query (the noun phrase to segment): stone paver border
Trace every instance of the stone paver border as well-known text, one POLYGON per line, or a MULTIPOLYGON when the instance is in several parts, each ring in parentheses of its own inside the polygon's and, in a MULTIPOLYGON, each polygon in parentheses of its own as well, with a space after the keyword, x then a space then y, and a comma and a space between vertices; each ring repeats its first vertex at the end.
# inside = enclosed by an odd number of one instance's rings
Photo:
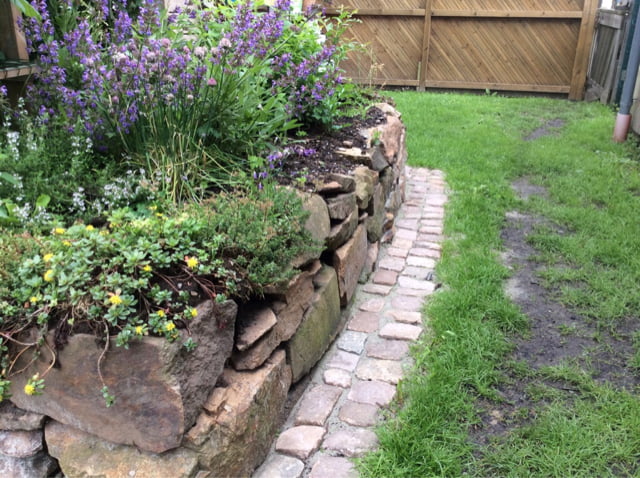
POLYGON ((399 211, 393 241, 381 248, 378 266, 367 283, 359 285, 348 312, 346 326, 313 372, 309 384, 290 415, 264 464, 254 473, 253 478, 354 478, 359 476, 349 458, 360 456, 378 445, 377 438, 373 430, 382 409, 388 406, 395 396, 396 385, 411 362, 408 345, 425 333, 425 326, 420 313, 426 298, 436 290, 433 268, 440 256, 445 203, 447 199, 444 177, 442 171, 406 167, 407 184, 406 199, 399 211))

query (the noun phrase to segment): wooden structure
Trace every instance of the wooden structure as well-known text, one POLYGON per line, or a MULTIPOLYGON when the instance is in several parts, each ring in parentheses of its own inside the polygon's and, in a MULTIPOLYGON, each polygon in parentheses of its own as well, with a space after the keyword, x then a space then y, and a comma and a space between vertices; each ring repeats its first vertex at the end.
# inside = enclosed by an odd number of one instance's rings
POLYGON ((7 0, 0 0, 0 52, 2 52, 0 59, 0 84, 4 84, 8 89, 9 97, 13 103, 16 101, 22 90, 26 81, 30 75, 36 71, 36 65, 29 62, 29 58, 24 35, 18 26, 19 11, 7 0))
POLYGON ((484 89, 514 91, 565 93, 574 100, 583 97, 598 0, 317 0, 316 4, 330 14, 335 14, 342 8, 352 11, 360 22, 350 29, 352 39, 368 46, 367 51, 352 54, 344 65, 350 77, 359 82, 380 85, 412 86, 417 88, 484 89))
POLYGON ((590 94, 598 98, 602 103, 607 104, 614 100, 621 72, 622 55, 621 54, 629 23, 627 10, 599 10, 596 22, 596 30, 588 78, 590 94))

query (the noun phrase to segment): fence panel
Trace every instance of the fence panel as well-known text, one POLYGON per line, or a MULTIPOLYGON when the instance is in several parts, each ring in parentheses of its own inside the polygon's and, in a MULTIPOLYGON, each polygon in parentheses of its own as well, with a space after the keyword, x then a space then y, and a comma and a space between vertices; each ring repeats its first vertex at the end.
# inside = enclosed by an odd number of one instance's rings
POLYGON ((437 88, 486 89, 562 93, 567 93, 570 98, 577 99, 583 96, 597 4, 597 0, 446 0, 350 0, 338 1, 318 0, 329 13, 335 13, 341 8, 350 9, 361 22, 350 29, 351 37, 367 46, 367 51, 352 54, 345 64, 348 74, 357 81, 381 85, 415 86, 420 89, 437 88))

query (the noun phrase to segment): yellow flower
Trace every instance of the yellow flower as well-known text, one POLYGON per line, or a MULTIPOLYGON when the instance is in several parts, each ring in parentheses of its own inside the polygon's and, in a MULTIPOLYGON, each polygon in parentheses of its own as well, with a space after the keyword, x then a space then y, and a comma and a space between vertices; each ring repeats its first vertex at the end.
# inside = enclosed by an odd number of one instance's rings
POLYGON ((157 313, 158 316, 161 317, 165 317, 166 314, 165 313, 163 310, 158 310, 157 313))
POLYGON ((172 322, 170 321, 165 324, 164 329, 168 332, 170 332, 176 328, 175 324, 172 322))
POLYGON ((144 272, 151 272, 152 269, 150 265, 146 264, 148 265, 146 265, 142 268, 144 272))
POLYGON ((62 244, 66 246, 71 246, 71 242, 69 240, 65 240, 61 242, 63 243, 62 244))
POLYGON ((56 227, 54 230, 54 234, 59 235, 61 235, 65 233, 66 231, 64 228, 60 227, 56 227))
POLYGON ((30 299, 30 303, 33 304, 35 304, 40 300, 39 297, 35 296, 32 296, 30 299))
POLYGON ((46 262, 48 262, 53 258, 54 254, 50 253, 48 253, 43 256, 43 260, 46 262))
POLYGON ((139 325, 135 327, 135 331, 136 335, 143 335, 144 331, 144 330, 143 326, 139 325))
POLYGON ((157 206, 156 205, 152 205, 147 208, 152 211, 153 211, 157 210, 157 206))
POLYGON ((197 266, 199 262, 197 258, 195 257, 193 257, 185 256, 185 260, 188 267, 192 269, 193 269, 197 266))
POLYGON ((114 306, 122 304, 123 301, 119 294, 111 294, 108 300, 114 306))
POLYGON ((29 383, 27 383, 24 387, 24 393, 27 395, 31 396, 35 394, 36 392, 36 388, 33 384, 29 383))
POLYGON ((93 225, 90 224, 86 226, 86 230, 89 231, 93 231, 95 229, 93 225))
POLYGON ((192 316, 190 317, 196 317, 198 314, 198 312, 196 308, 192 308, 189 310, 189 314, 192 316))
POLYGON ((54 272, 51 268, 44 273, 43 278, 46 282, 52 282, 54 278, 54 272))

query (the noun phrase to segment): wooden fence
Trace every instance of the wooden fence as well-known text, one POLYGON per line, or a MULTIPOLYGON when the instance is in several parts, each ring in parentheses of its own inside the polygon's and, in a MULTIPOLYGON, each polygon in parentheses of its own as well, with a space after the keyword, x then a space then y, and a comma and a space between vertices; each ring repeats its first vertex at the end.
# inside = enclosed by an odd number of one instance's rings
POLYGON ((381 85, 412 86, 418 88, 483 89, 537 92, 566 93, 572 99, 581 99, 583 95, 598 0, 316 0, 329 14, 336 13, 342 8, 352 11, 359 22, 350 29, 351 38, 367 46, 366 51, 352 54, 344 65, 349 76, 359 82, 381 85))

